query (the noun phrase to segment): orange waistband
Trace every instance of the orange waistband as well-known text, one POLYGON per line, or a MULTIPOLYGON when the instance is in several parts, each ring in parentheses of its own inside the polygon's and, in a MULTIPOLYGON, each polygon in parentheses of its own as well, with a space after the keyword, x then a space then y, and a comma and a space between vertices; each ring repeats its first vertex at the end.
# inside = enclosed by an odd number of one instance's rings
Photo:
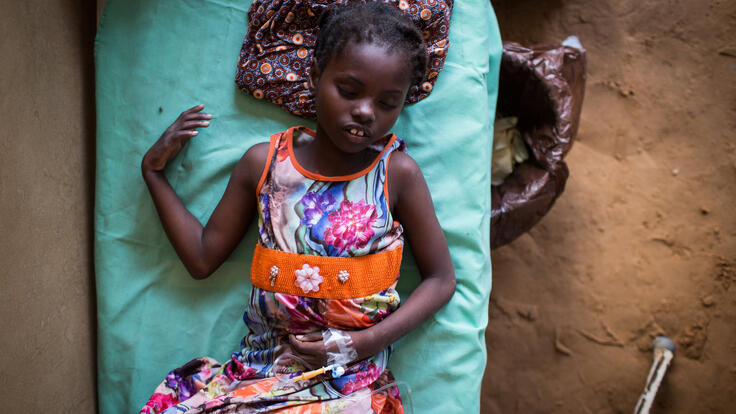
POLYGON ((328 299, 347 299, 364 297, 389 288, 398 276, 402 255, 402 247, 379 253, 356 257, 328 257, 298 254, 274 250, 257 245, 255 249, 251 269, 251 280, 253 285, 266 290, 294 295, 328 299))

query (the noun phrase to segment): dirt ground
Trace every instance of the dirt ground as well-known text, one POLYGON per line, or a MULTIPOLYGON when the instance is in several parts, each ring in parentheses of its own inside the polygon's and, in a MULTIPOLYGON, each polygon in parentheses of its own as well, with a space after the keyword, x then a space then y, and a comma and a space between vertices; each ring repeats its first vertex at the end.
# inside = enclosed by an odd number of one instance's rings
POLYGON ((527 45, 559 42, 571 33, 579 36, 588 53, 587 89, 578 139, 566 159, 571 172, 565 191, 548 215, 529 233, 492 253, 494 282, 487 335, 488 361, 483 384, 482 413, 632 413, 652 361, 651 340, 656 334, 668 334, 677 344, 676 356, 651 412, 684 413, 733 413, 736 400, 736 168, 736 1, 657 0, 644 2, 639 0, 493 0, 503 38, 527 45))

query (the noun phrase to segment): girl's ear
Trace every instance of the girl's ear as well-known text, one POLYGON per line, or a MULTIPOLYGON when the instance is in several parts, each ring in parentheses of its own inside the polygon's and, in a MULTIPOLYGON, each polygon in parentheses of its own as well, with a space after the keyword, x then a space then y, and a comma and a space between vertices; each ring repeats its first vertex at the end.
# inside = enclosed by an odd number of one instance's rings
POLYGON ((307 81, 310 92, 314 93, 316 90, 320 75, 320 70, 316 60, 317 59, 313 59, 309 72, 307 81))

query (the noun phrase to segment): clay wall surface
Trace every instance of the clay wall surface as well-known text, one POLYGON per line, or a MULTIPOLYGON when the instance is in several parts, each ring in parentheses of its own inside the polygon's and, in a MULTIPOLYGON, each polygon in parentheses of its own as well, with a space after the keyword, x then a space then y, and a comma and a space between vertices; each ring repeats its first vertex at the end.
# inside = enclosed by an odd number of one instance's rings
POLYGON ((4 1, 0 5, 0 103, 4 120, 0 137, 0 288, 0 365, 0 398, 3 402, 2 412, 92 413, 96 410, 94 284, 92 258, 92 233, 94 154, 94 87, 92 55, 95 15, 94 1, 46 0, 4 1))
POLYGON ((485 413, 632 413, 652 361, 652 338, 664 333, 676 342, 675 360, 658 394, 652 413, 733 413, 736 397, 736 206, 736 2, 723 0, 595 0, 493 0, 503 38, 527 45, 559 42, 569 35, 577 35, 589 52, 587 88, 578 139, 566 159, 571 173, 565 192, 539 224, 514 242, 492 252, 493 290, 487 333, 488 359, 481 403, 485 413))

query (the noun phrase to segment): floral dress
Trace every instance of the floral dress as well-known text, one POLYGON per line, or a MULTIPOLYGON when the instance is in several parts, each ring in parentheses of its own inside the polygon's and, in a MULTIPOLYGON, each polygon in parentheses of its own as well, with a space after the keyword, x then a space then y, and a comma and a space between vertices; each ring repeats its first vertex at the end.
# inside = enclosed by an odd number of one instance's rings
MULTIPOLYGON (((344 375, 335 379, 326 374, 306 380, 289 381, 308 368, 288 357, 290 350, 288 335, 321 332, 331 328, 347 331, 364 329, 381 321, 399 306, 400 298, 395 288, 398 277, 398 266, 388 274, 387 286, 375 288, 368 294, 350 298, 330 298, 328 293, 361 281, 360 271, 354 270, 330 274, 325 268, 305 264, 286 271, 286 265, 276 261, 266 276, 251 275, 254 284, 244 316, 249 332, 242 340, 240 349, 223 365, 210 358, 198 358, 170 372, 143 408, 140 413, 230 413, 234 412, 325 413, 404 413, 401 399, 391 372, 386 368, 391 352, 390 347, 369 358, 348 364, 344 375), (261 277, 263 283, 256 283, 256 277, 261 277)), ((259 238, 257 248, 276 255, 290 254, 299 258, 352 261, 398 252, 403 246, 402 226, 391 217, 387 188, 387 165, 392 152, 403 147, 403 143, 394 136, 387 136, 376 148, 376 157, 369 167, 353 175, 340 177, 325 177, 306 170, 296 161, 293 148, 314 139, 314 133, 305 127, 295 127, 271 137, 268 160, 258 186, 258 218, 259 238)))

